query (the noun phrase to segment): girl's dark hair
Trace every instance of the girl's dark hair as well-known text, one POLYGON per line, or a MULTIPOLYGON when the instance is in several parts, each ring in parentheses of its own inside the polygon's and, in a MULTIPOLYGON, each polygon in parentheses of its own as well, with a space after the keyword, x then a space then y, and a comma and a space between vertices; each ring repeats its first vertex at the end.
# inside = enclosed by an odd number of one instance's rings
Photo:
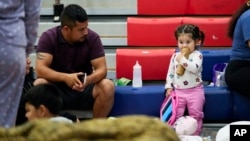
POLYGON ((228 32, 227 34, 229 38, 233 39, 233 38, 235 27, 239 18, 243 13, 249 9, 250 9, 250 1, 248 1, 242 5, 232 16, 230 22, 229 20, 228 32))
POLYGON ((180 26, 180 28, 179 26, 175 32, 175 37, 177 41, 179 36, 179 35, 183 33, 187 33, 191 34, 191 38, 196 41, 196 40, 200 40, 201 42, 201 47, 203 44, 205 39, 205 35, 203 31, 200 30, 198 26, 191 24, 184 24, 180 26))
POLYGON ((63 101, 61 95, 60 96, 60 91, 57 87, 52 84, 40 84, 29 89, 25 95, 24 96, 24 103, 28 103, 32 105, 37 108, 39 108, 40 105, 44 105, 52 114, 58 115, 60 112, 63 105, 63 101))
POLYGON ((67 27, 72 28, 76 25, 76 21, 81 22, 81 23, 87 21, 88 19, 88 17, 86 11, 80 6, 76 4, 71 4, 67 6, 66 6, 62 12, 61 17, 61 24, 62 28, 64 26, 69 26, 67 27))

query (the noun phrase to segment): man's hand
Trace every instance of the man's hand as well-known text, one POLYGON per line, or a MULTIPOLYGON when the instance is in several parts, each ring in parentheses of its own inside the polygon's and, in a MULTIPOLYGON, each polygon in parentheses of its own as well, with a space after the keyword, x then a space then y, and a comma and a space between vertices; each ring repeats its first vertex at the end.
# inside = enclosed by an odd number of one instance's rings
POLYGON ((84 75, 84 73, 80 72, 78 73, 76 73, 68 74, 66 80, 65 80, 67 85, 73 89, 74 90, 81 92, 83 91, 86 85, 86 81, 84 85, 81 80, 80 80, 78 76, 80 75, 84 75))

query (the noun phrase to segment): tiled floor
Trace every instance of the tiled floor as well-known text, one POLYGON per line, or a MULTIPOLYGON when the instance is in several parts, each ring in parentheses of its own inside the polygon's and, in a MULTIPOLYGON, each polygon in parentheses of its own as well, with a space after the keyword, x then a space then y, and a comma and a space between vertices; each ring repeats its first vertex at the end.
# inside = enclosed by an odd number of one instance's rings
POLYGON ((219 129, 223 127, 225 124, 204 124, 203 126, 203 130, 201 135, 202 137, 206 137, 212 139, 209 141, 215 141, 216 135, 219 129))

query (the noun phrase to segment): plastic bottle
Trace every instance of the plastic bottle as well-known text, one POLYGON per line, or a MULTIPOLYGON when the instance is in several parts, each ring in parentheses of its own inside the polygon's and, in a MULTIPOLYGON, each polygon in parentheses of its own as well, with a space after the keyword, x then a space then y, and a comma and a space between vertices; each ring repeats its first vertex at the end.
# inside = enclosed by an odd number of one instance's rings
POLYGON ((222 73, 218 75, 216 79, 216 83, 215 86, 219 87, 223 87, 227 86, 226 82, 225 81, 225 75, 223 71, 222 73))
POLYGON ((142 74, 141 69, 142 69, 139 63, 138 62, 137 60, 136 63, 133 67, 133 76, 132 87, 137 88, 142 87, 142 74))
POLYGON ((222 75, 218 72, 216 76, 216 79, 215 83, 216 81, 215 85, 216 87, 220 87, 221 85, 221 83, 222 75))

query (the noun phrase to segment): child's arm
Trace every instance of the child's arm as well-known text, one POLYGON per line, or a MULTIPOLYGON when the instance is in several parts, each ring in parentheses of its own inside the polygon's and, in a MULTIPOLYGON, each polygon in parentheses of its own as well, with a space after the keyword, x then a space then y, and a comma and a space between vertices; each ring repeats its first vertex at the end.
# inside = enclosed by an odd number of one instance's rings
POLYGON ((188 59, 184 57, 181 58, 180 62, 186 70, 193 73, 197 73, 200 69, 202 67, 203 57, 202 53, 198 52, 200 51, 195 51, 194 53, 193 51, 191 58, 189 56, 189 59, 188 59))
POLYGON ((176 53, 174 53, 171 58, 169 65, 168 72, 167 73, 166 80, 165 89, 172 88, 172 84, 174 83, 175 67, 174 58, 175 60, 176 53))

